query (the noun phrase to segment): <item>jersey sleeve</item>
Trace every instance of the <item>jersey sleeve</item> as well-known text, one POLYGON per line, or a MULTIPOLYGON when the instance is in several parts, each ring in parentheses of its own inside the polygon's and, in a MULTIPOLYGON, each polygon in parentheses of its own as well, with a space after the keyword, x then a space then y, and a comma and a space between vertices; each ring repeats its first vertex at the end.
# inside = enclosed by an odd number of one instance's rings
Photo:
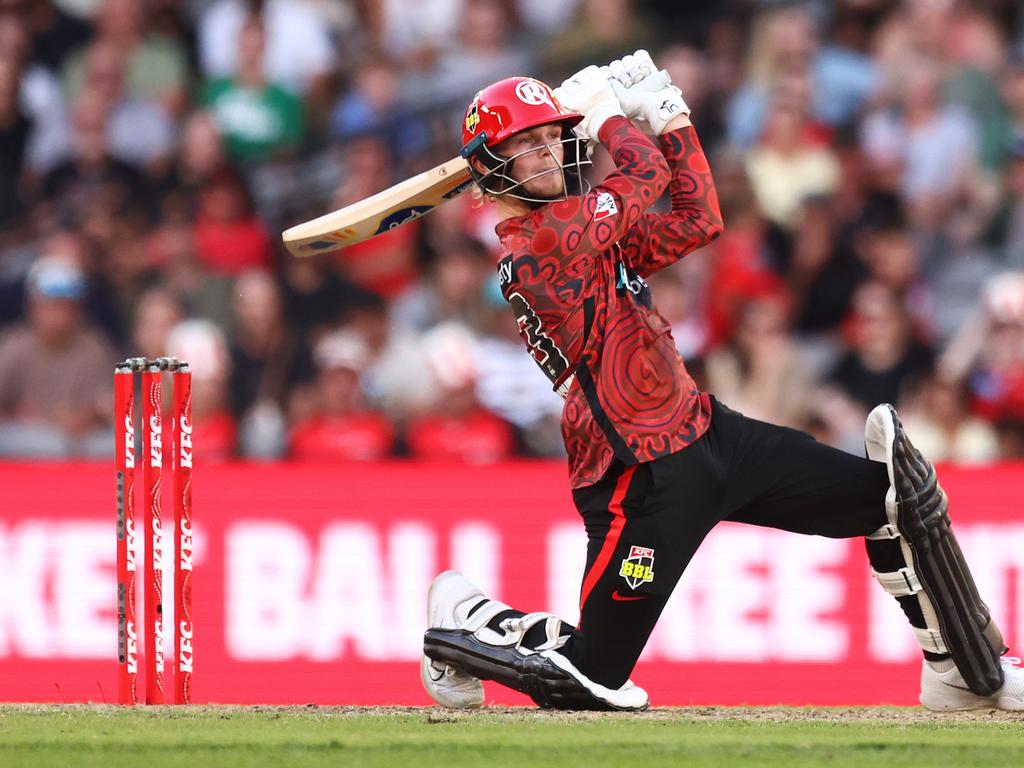
POLYGON ((642 218, 644 214, 662 194, 669 182, 669 166, 661 152, 648 136, 637 129, 623 116, 608 119, 601 130, 601 139, 608 149, 617 169, 584 196, 575 196, 545 206, 535 217, 529 250, 535 254, 544 255, 560 250, 566 257, 581 251, 602 252, 621 240, 642 218))
POLYGON ((720 235, 724 228, 716 190, 709 166, 693 126, 687 127, 659 136, 658 142, 671 170, 671 179, 668 186, 671 198, 670 212, 643 215, 621 243, 624 258, 630 267, 645 276, 674 263, 687 254, 708 243, 720 235))

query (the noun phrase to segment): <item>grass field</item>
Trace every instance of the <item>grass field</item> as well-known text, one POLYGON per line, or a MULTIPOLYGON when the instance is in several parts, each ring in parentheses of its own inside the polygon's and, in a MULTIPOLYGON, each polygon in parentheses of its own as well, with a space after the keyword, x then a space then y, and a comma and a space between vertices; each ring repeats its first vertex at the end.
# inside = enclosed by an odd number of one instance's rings
POLYGON ((637 715, 545 712, 522 709, 494 709, 465 713, 426 708, 251 707, 127 708, 96 706, 0 705, 0 767, 11 768, 50 766, 114 768, 121 765, 142 768, 230 766, 399 766, 403 768, 442 766, 597 768, 653 768, 657 766, 846 766, 997 767, 1024 766, 1024 716, 988 711, 936 717, 919 709, 661 708, 637 715))

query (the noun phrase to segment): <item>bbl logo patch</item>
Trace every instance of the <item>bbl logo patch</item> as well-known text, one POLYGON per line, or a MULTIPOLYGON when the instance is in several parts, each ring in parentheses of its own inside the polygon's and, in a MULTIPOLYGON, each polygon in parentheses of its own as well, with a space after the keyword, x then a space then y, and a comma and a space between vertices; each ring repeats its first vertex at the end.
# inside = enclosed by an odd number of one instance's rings
POLYGON ((466 130, 471 133, 475 133, 476 128, 480 121, 477 104, 474 103, 466 117, 465 124, 466 130))
POLYGON ((635 546, 631 546, 629 556, 622 561, 619 573, 620 576, 624 577, 626 582, 631 589, 636 589, 640 584, 653 582, 654 576, 653 570, 654 554, 654 549, 635 546))

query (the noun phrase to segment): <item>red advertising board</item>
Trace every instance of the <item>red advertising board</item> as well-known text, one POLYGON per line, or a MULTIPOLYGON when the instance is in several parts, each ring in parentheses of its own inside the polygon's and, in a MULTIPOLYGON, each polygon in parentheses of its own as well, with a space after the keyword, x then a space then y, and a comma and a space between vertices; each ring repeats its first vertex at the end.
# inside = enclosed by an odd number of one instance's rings
MULTIPOLYGON (((234 703, 427 704, 417 676, 427 587, 434 574, 451 567, 462 570, 492 595, 526 610, 547 609, 575 622, 586 539, 569 497, 564 465, 558 462, 524 462, 486 467, 400 463, 367 465, 244 464, 197 467, 194 480, 194 701, 234 703)), ((910 704, 916 701, 920 653, 895 602, 871 581, 861 540, 837 541, 729 524, 713 530, 684 576, 633 676, 657 704, 910 704)), ((6 464, 0 464, 0 701, 116 701, 115 486, 113 468, 104 464, 6 464)), ((1024 465, 1007 465, 983 469, 941 468, 957 530, 983 594, 1013 650, 1024 640, 1024 465)), ((525 704, 526 698, 488 684, 488 701, 525 704)))

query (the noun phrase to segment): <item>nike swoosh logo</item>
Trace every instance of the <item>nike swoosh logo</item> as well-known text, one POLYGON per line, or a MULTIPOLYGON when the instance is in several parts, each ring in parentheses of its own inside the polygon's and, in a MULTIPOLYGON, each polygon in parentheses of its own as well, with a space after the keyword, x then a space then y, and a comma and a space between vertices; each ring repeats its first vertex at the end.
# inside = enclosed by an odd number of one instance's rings
POLYGON ((647 599, 647 596, 645 595, 634 596, 622 595, 616 590, 611 595, 613 600, 618 601, 635 601, 647 599))
POLYGON ((443 678, 445 673, 444 669, 440 670, 436 678, 433 673, 436 671, 436 667, 432 664, 428 666, 428 675, 433 682, 438 682, 443 678))
POLYGON ((973 693, 969 687, 962 686, 950 683, 944 681, 940 681, 944 685, 956 689, 967 692, 973 693))

